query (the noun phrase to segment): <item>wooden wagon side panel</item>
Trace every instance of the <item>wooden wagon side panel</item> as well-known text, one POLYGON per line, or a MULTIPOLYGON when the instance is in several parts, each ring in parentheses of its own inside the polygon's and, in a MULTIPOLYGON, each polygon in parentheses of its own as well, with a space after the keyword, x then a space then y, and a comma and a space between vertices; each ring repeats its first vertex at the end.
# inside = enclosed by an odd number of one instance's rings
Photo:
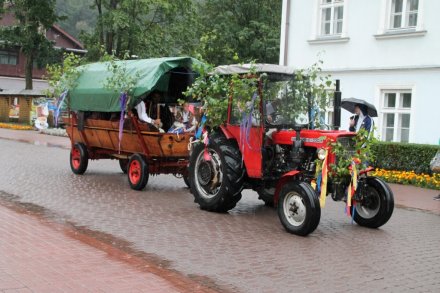
MULTIPOLYGON (((102 120, 88 119, 87 118, 83 132, 78 130, 77 125, 73 126, 73 143, 80 142, 85 144, 90 148, 113 150, 115 153, 119 151, 119 122, 102 120)), ((185 134, 180 135, 146 131, 141 131, 142 137, 148 149, 148 157, 176 157, 180 158, 189 156, 188 145, 191 135, 185 134)), ((128 123, 124 127, 121 143, 121 152, 128 153, 143 153, 142 145, 135 130, 128 124, 128 123)), ((67 129, 68 135, 72 137, 72 128, 69 123, 67 129)), ((148 130, 142 125, 143 129, 148 130)))
POLYGON ((163 156, 168 157, 185 157, 189 156, 188 146, 190 135, 186 134, 185 135, 167 134, 162 134, 159 142, 162 153, 163 156))

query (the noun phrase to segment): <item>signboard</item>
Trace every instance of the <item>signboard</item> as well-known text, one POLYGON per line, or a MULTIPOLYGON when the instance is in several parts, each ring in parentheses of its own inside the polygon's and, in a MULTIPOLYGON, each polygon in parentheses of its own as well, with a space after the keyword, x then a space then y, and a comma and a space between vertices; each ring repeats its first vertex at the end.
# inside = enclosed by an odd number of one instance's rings
POLYGON ((12 100, 10 104, 9 111, 9 118, 16 119, 20 118, 19 117, 20 108, 19 104, 18 99, 17 97, 13 97, 12 100))

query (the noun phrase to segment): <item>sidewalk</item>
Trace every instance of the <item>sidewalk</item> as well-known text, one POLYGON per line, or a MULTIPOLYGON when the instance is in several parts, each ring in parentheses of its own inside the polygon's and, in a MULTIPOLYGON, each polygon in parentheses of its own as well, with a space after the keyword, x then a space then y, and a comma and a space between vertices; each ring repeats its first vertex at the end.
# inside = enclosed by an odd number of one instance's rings
POLYGON ((41 134, 37 131, 29 130, 15 130, 0 128, 0 139, 5 139, 19 141, 33 144, 65 148, 70 149, 70 142, 69 138, 65 137, 56 136, 41 134))
MULTIPOLYGON (((0 293, 9 292, 154 292, 217 292, 185 276, 138 257, 129 254, 114 247, 68 227, 52 223, 29 211, 0 200, 0 293)), ((19 131, 0 128, 0 139, 13 140, 28 143, 70 149, 70 142, 68 138, 41 134, 36 131, 19 131)))
POLYGON ((109 247, 102 243, 89 243, 98 242, 65 227, 58 227, 24 211, 17 210, 13 207, 5 207, 0 203, 0 257, 0 292, 141 292, 214 292, 183 276, 176 273, 157 268, 152 264, 137 260, 135 256, 129 256, 115 248, 109 247))
MULTIPOLYGON (((395 200, 395 204, 399 207, 413 208, 428 211, 440 215, 440 201, 433 200, 433 197, 440 194, 440 191, 436 190, 427 189, 406 185, 390 184, 394 194, 395 200)), ((70 140, 65 137, 60 137, 41 134, 36 131, 27 131, 3 129, 0 128, 0 138, 25 142, 37 145, 55 146, 70 149, 70 140)))

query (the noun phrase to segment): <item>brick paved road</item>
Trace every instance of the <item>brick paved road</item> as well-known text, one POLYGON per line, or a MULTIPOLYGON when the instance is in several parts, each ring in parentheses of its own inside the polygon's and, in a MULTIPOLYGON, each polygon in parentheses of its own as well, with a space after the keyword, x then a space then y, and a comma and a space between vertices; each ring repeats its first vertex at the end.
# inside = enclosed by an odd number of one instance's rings
POLYGON ((82 242, 72 230, 42 222, 37 218, 22 214, 22 212, 29 212, 22 208, 19 213, 14 206, 10 209, 0 205, 0 269, 0 292, 76 292, 148 292, 155 293, 192 292, 208 292, 194 283, 182 282, 182 278, 177 277, 169 278, 172 282, 160 278, 154 269, 149 266, 146 270, 143 262, 135 261, 125 262, 121 261, 126 255, 118 253, 116 249, 108 248, 97 250, 93 245, 93 239, 81 237, 82 242), (86 245, 85 241, 92 245, 86 245))
POLYGON ((43 207, 43 212, 54 221, 72 224, 83 232, 108 242, 138 256, 152 259, 160 265, 182 273, 202 283, 217 289, 246 292, 337 291, 369 292, 440 291, 440 217, 434 214, 397 208, 389 223, 376 231, 352 225, 343 213, 343 205, 329 201, 323 212, 320 224, 315 232, 306 238, 294 236, 283 231, 274 209, 264 207, 254 192, 244 192, 244 199, 228 214, 214 214, 199 210, 182 181, 170 176, 151 177, 146 191, 136 192, 129 189, 126 178, 120 171, 116 161, 90 161, 88 172, 83 176, 76 176, 70 173, 67 150, 27 144, 0 139, 0 197, 7 200, 25 202, 43 207))

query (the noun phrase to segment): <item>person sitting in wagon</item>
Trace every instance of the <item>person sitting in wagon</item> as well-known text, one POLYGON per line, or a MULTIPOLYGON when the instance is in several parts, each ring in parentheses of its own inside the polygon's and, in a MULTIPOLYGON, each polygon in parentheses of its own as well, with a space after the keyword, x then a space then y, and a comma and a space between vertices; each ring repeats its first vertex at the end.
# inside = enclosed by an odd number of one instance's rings
POLYGON ((135 108, 137 112, 139 120, 147 123, 152 124, 159 129, 162 123, 161 124, 161 119, 153 119, 147 114, 145 102, 142 100, 135 108))
POLYGON ((195 109, 194 105, 190 105, 187 101, 183 105, 182 118, 182 122, 185 126, 185 132, 191 132, 195 131, 198 122, 194 114, 195 110, 195 109))
POLYGON ((184 102, 182 111, 177 111, 175 117, 176 121, 172 124, 174 125, 169 129, 168 133, 175 133, 180 134, 185 133, 194 132, 198 124, 196 117, 193 114, 195 106, 190 107, 189 102, 184 102), (191 110, 192 107, 192 112, 191 110))
POLYGON ((156 90, 149 95, 145 101, 146 107, 146 112, 150 118, 155 119, 160 119, 161 123, 160 124, 160 128, 169 129, 172 125, 174 121, 173 116, 168 106, 159 104, 162 100, 162 93, 156 90))

